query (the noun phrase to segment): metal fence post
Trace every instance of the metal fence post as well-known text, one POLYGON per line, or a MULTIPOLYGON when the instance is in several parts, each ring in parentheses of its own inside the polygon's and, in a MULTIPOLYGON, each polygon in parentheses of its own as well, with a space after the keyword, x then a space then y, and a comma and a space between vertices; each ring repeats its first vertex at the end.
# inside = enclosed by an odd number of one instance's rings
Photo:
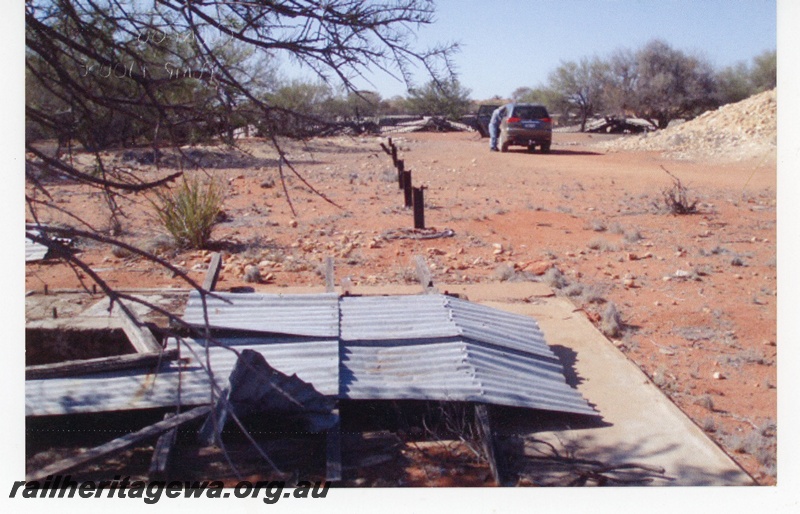
POLYGON ((405 187, 404 182, 404 160, 400 159, 396 161, 396 166, 398 173, 398 179, 399 187, 402 191, 405 187))
POLYGON ((418 188, 413 188, 413 203, 414 225, 415 229, 425 229, 424 214, 424 187, 420 187, 418 188))
POLYGON ((404 206, 407 208, 411 208, 413 204, 412 191, 412 181, 411 170, 403 171, 403 180, 402 178, 404 189, 404 206))

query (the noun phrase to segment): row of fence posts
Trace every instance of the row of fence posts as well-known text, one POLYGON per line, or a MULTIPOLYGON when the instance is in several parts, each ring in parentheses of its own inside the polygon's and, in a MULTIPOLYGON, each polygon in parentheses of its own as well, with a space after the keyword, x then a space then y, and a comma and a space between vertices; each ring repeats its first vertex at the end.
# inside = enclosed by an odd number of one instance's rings
POLYGON ((412 179, 411 170, 406 170, 404 160, 397 158, 397 148, 389 137, 387 141, 388 146, 381 143, 381 147, 387 154, 391 156, 393 164, 396 168, 398 173, 398 182, 400 190, 404 192, 404 206, 407 208, 413 208, 414 226, 415 229, 425 229, 424 210, 424 186, 416 187, 412 187, 412 179))

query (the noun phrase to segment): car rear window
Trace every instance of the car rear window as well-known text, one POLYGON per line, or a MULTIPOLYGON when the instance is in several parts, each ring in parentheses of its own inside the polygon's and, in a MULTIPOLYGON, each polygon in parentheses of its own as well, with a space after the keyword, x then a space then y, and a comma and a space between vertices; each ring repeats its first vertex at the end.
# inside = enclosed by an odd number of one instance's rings
POLYGON ((515 106, 513 112, 513 117, 517 117, 526 120, 548 118, 549 116, 546 110, 543 106, 515 106))

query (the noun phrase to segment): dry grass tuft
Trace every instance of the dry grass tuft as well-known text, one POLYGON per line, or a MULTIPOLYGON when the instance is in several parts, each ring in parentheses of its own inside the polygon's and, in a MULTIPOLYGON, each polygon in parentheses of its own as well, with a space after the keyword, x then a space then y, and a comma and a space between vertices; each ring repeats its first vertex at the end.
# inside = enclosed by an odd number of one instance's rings
POLYGON ((152 203, 161 224, 172 237, 179 248, 193 248, 198 249, 205 248, 210 240, 212 230, 219 220, 219 216, 224 198, 224 191, 222 185, 217 181, 212 180, 204 182, 197 178, 184 178, 177 188, 160 190, 156 194, 157 200, 152 203))

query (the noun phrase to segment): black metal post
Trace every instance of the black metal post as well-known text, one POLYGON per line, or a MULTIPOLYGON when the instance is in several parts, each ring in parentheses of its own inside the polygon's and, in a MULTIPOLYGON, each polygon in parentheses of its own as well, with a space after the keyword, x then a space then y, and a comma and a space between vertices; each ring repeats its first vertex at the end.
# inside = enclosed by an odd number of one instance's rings
POLYGON ((396 161, 396 165, 398 173, 398 177, 399 187, 401 190, 405 188, 404 179, 404 160, 400 159, 396 161))
POLYGON ((424 214, 424 187, 420 187, 418 188, 413 188, 413 203, 414 225, 415 229, 425 229, 424 214))
POLYGON ((398 161, 397 156, 397 148, 394 144, 390 143, 391 153, 393 163, 396 167, 398 161))
POLYGON ((402 178, 404 193, 404 206, 407 208, 411 208, 413 204, 412 191, 412 183, 411 170, 403 171, 403 178, 402 178))

